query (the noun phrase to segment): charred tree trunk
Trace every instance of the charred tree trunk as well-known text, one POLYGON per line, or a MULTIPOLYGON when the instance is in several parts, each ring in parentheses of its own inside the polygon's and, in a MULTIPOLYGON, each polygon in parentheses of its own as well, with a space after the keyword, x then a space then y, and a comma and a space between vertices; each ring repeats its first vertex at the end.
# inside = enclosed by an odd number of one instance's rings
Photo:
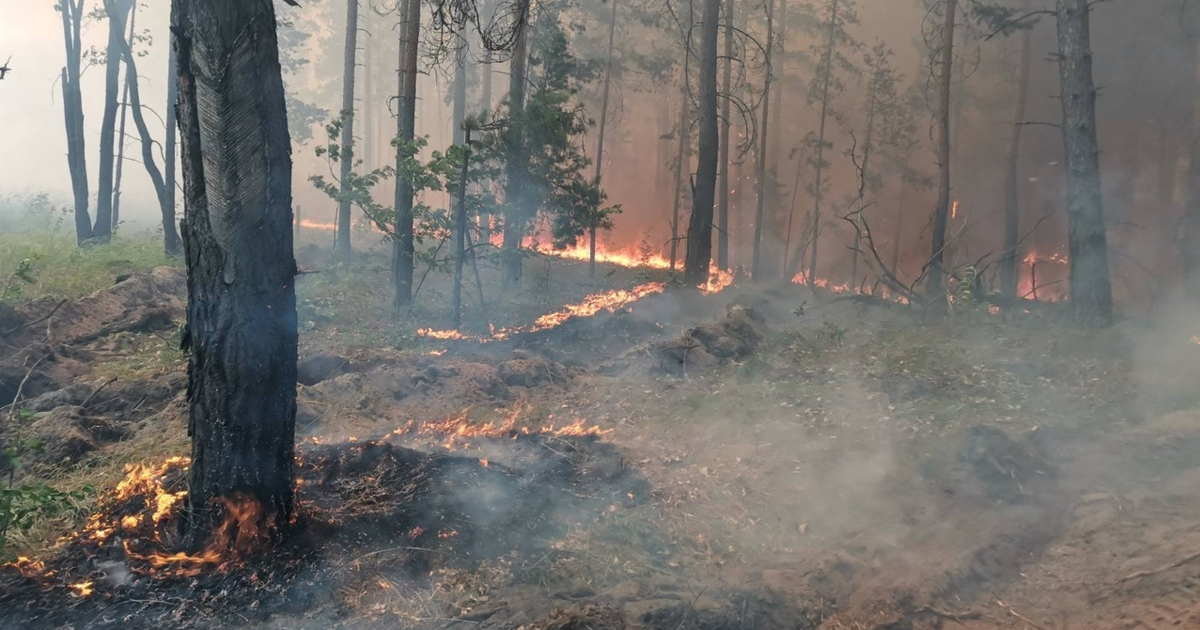
POLYGON ((121 48, 125 40, 126 17, 132 6, 132 0, 105 0, 104 5, 109 28, 105 62, 105 84, 104 107, 101 121, 97 208, 93 236, 98 242, 107 242, 111 239, 113 222, 112 209, 113 204, 114 150, 116 119, 119 107, 118 96, 120 85, 121 48))
POLYGON ((340 189, 337 219, 337 239, 335 247, 343 264, 349 264, 352 260, 351 227, 351 201, 347 195, 346 182, 351 176, 354 160, 354 112, 358 9, 357 0, 347 0, 347 18, 344 53, 342 105, 342 126, 340 134, 340 189))
POLYGON ((1102 193, 1096 118, 1096 91, 1093 78, 1089 7, 1088 0, 1056 0, 1063 124, 1064 152, 1067 167, 1070 279, 1070 299, 1076 317, 1082 322, 1097 325, 1111 324, 1113 306, 1102 193))
POLYGON ((678 148, 677 152, 675 190, 671 223, 670 259, 670 270, 675 271, 677 262, 678 244, 680 238, 679 227, 684 182, 690 180, 690 158, 688 149, 690 144, 690 123, 688 115, 688 106, 686 76, 682 76, 680 91, 680 111, 677 132, 678 148))
POLYGON ((773 24, 774 0, 767 0, 766 9, 767 27, 766 60, 767 71, 764 83, 764 91, 762 101, 762 114, 760 124, 759 148, 757 154, 757 198, 755 214, 751 278, 757 281, 766 280, 763 266, 764 258, 761 251, 765 203, 766 181, 766 168, 769 131, 769 113, 772 78, 771 64, 774 45, 774 28, 773 24))
MULTIPOLYGON (((1018 86, 1013 123, 1009 141, 1005 189, 1006 193, 1005 214, 1005 237, 1003 254, 1000 259, 1000 288, 1003 295, 1012 298, 1017 297, 1018 272, 1017 274, 1020 206, 1019 202, 1020 182, 1020 151, 1031 71, 1032 51, 1032 28, 1027 28, 1022 31, 1018 76, 1018 86)), ((1028 1, 1025 6, 1028 11, 1028 1)))
POLYGON ((719 269, 726 270, 730 268, 729 257, 729 187, 730 153, 731 111, 732 61, 734 49, 734 0, 725 0, 724 58, 722 66, 722 88, 720 152, 719 161, 720 167, 718 187, 718 202, 717 225, 718 230, 717 265, 719 269))
POLYGON ((394 200, 396 237, 393 242, 393 255, 394 315, 399 316, 401 309, 412 303, 415 262, 413 201, 414 191, 412 183, 403 176, 406 146, 411 145, 415 136, 415 124, 417 72, 420 32, 420 0, 403 0, 401 4, 402 23, 400 29, 399 51, 397 136, 402 146, 397 147, 395 162, 397 177, 394 200))
MULTIPOLYGON (((140 139, 142 160, 155 190, 162 214, 165 244, 174 243, 174 251, 179 249, 179 237, 175 228, 173 190, 168 187, 157 164, 153 149, 154 143, 143 113, 138 82, 139 77, 136 65, 136 60, 131 46, 123 41, 117 53, 123 58, 126 68, 126 73, 132 117, 140 139)), ((169 255, 174 253, 169 245, 165 251, 169 255)), ((173 135, 174 129, 170 129, 168 136, 173 135)), ((113 0, 106 0, 107 5, 113 0)))
POLYGON ((164 150, 165 168, 165 179, 164 184, 166 195, 165 202, 162 206, 162 224, 164 239, 164 251, 167 256, 179 256, 182 252, 182 246, 177 229, 176 216, 176 181, 177 139, 178 133, 176 107, 178 96, 178 83, 176 75, 177 58, 173 31, 169 41, 170 50, 169 55, 167 88, 168 92, 168 101, 166 111, 166 138, 164 150))
MULTIPOLYGON (((595 185, 598 189, 601 183, 603 156, 612 69, 612 61, 615 38, 615 30, 617 19, 617 0, 611 0, 612 6, 607 55, 602 93, 600 119, 598 127, 598 133, 594 180, 595 185)), ((600 208, 596 207, 594 220, 589 230, 589 275, 594 278, 596 267, 596 248, 597 226, 600 208)))
MULTIPOLYGON (((821 224, 821 207, 823 199, 823 184, 824 158, 832 72, 836 42, 838 5, 838 0, 832 0, 830 18, 828 26, 828 40, 823 61, 824 67, 816 160, 814 192, 814 204, 811 227, 812 236, 809 245, 810 260, 806 276, 808 285, 814 286, 817 270, 821 224)), ((948 0, 951 4, 956 0, 948 0)))
POLYGON ((468 224, 467 219, 467 192, 469 172, 470 148, 470 129, 463 129, 465 134, 462 139, 463 153, 463 160, 460 172, 460 187, 458 193, 455 224, 455 259, 454 282, 452 300, 453 321, 455 329, 461 329, 462 321, 462 295, 463 271, 467 253, 468 224))
POLYGON ((290 146, 273 2, 236 0, 174 0, 171 27, 176 36, 185 208, 183 231, 189 296, 183 346, 190 351, 187 393, 192 456, 188 479, 186 532, 190 547, 203 546, 218 524, 238 527, 238 538, 264 533, 277 536, 292 518, 297 366, 297 324, 292 230, 290 146), (235 508, 250 518, 230 523, 235 508))
POLYGON ((62 0, 59 6, 62 22, 67 63, 61 72, 65 128, 67 140, 68 163, 74 202, 74 217, 77 235, 77 243, 82 246, 92 239, 93 234, 89 208, 89 187, 86 160, 86 149, 81 88, 81 28, 84 0, 62 0))
MULTIPOLYGON (((129 101, 129 80, 127 71, 122 93, 120 115, 118 130, 118 144, 113 184, 112 207, 112 224, 114 233, 120 222, 120 205, 126 135, 126 126, 129 101)), ((135 28, 136 10, 137 6, 135 2, 131 7, 130 14, 127 44, 132 49, 135 28)))
POLYGON ((946 0, 942 47, 941 51, 937 124, 939 131, 939 183, 937 204, 935 208, 931 255, 926 287, 929 299, 936 299, 943 291, 943 269, 946 235, 951 203, 951 130, 950 125, 954 35, 957 0, 946 0))
POLYGON ((699 133, 697 175, 693 203, 693 209, 688 228, 688 244, 685 261, 685 277, 692 285, 702 285, 708 282, 712 257, 713 215, 718 161, 719 131, 718 127, 717 52, 721 7, 721 0, 705 0, 701 26, 699 94, 699 133))
POLYGON ((526 80, 528 20, 530 9, 530 0, 518 0, 516 29, 510 66, 509 107, 510 128, 506 131, 506 165, 505 214, 502 259, 502 283, 509 288, 520 283, 522 275, 521 246, 530 209, 526 207, 529 202, 526 195, 528 163, 525 153, 524 129, 525 121, 524 108, 526 80))
MULTIPOLYGON (((492 111, 492 70, 490 62, 484 61, 479 68, 482 75, 481 98, 481 110, 490 119, 492 111)), ((479 215, 480 233, 480 240, 485 246, 491 243, 492 227, 492 216, 482 208, 479 215)), ((471 259, 475 261, 474 254, 471 259)))

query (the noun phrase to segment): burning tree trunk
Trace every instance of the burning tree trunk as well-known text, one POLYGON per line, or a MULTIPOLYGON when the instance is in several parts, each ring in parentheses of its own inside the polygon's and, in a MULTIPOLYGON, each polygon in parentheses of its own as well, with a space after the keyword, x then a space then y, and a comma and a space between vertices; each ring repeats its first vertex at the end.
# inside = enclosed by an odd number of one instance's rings
MULTIPOLYGON (((116 52, 124 58, 132 117, 140 138, 142 161, 153 184, 160 207, 163 219, 164 238, 167 245, 166 252, 169 255, 176 253, 179 245, 179 237, 176 231, 174 220, 174 206, 173 189, 168 187, 157 164, 153 149, 154 142, 143 114, 135 56, 130 45, 122 39, 120 49, 116 52)), ((174 127, 168 131, 168 136, 173 135, 174 127)), ((105 0, 106 6, 114 0, 105 0)), ((175 150, 172 142, 171 151, 175 150)))
POLYGON ((164 184, 166 195, 165 202, 162 206, 162 224, 164 239, 164 252, 169 256, 177 256, 181 254, 181 244, 176 225, 175 211, 176 195, 177 126, 176 103, 178 96, 178 82, 175 72, 177 61, 174 34, 171 33, 169 43, 170 50, 169 55, 167 90, 168 96, 166 112, 166 138, 164 151, 165 167, 165 179, 164 184))
POLYGON ((414 140, 415 132, 415 120, 418 52, 420 33, 420 4, 418 0, 403 0, 400 9, 401 17, 399 49, 397 134, 399 141, 396 152, 395 223, 396 237, 393 242, 394 249, 393 256, 394 312, 398 317, 401 308, 410 304, 412 300, 415 263, 413 202, 414 190, 412 183, 403 175, 407 150, 414 140))
POLYGON ((101 124, 97 212, 92 237, 102 242, 108 242, 112 234, 112 215, 115 127, 119 104, 118 98, 121 57, 120 51, 124 40, 125 17, 132 7, 132 0, 106 1, 104 5, 109 27, 105 66, 106 65, 104 107, 101 124))
POLYGON ((816 277, 821 221, 821 206, 823 199, 822 189, 823 183, 824 152, 826 141, 827 122, 829 110, 830 90, 837 35, 838 0, 832 0, 830 6, 830 16, 828 26, 828 40, 823 60, 824 72, 822 79, 821 103, 815 165, 814 206, 812 215, 810 251, 810 262, 808 267, 807 280, 810 287, 814 284, 816 277))
POLYGON ((92 225, 88 210, 89 193, 82 98, 80 83, 81 75, 81 28, 84 0, 62 0, 57 7, 61 14, 66 54, 66 65, 61 72, 65 128, 67 140, 68 163, 74 199, 74 216, 77 234, 77 243, 81 246, 92 238, 92 225))
MULTIPOLYGON (((1020 150, 1031 71, 1032 28, 1023 28, 1018 73, 1018 86, 1013 123, 1009 141, 1006 179, 1005 228, 1004 250, 999 262, 1001 290, 1002 294, 1008 297, 1017 297, 1018 276, 1017 272, 1019 228, 1019 180, 1020 150)), ((1025 2, 1025 10, 1029 10, 1029 2, 1025 2)))
POLYGON ((717 48, 721 7, 721 0, 705 0, 701 26, 699 97, 699 142, 697 174, 693 203, 693 209, 688 228, 688 243, 685 262, 685 278, 694 285, 701 285, 708 282, 712 253, 713 211, 717 175, 719 134, 717 116, 718 112, 717 73, 717 48))
POLYGON ((766 66, 767 70, 764 81, 764 90, 762 100, 762 118, 760 126, 760 144, 757 156, 757 173, 758 185, 754 227, 754 236, 752 256, 752 279, 765 281, 761 248, 766 186, 766 169, 768 138, 769 111, 772 77, 771 68, 774 32, 773 23, 774 0, 767 0, 766 9, 767 27, 766 66))
POLYGON ((722 92, 724 96, 721 106, 721 122, 720 153, 719 160, 720 164, 717 225, 718 230, 717 263, 719 269, 725 270, 729 268, 729 171, 731 166, 729 149, 731 125, 730 113, 731 105, 732 68, 734 28, 734 0, 725 0, 724 55, 722 73, 722 92))
POLYGON ((505 213, 502 264, 502 281, 507 286, 514 286, 520 283, 522 273, 521 244, 524 234, 528 208, 526 194, 528 163, 524 145, 524 104, 526 76, 528 21, 531 0, 518 0, 516 29, 510 66, 509 111, 511 125, 506 134, 506 164, 505 213))
POLYGON ((238 0, 174 0, 171 27, 176 36, 185 210, 183 229, 189 296, 183 346, 190 351, 187 392, 192 455, 188 479, 186 532, 190 547, 203 546, 218 523, 242 507, 255 508, 239 537, 260 532, 278 533, 292 518, 297 362, 297 332, 292 231, 290 147, 273 3, 238 0))
MULTIPOLYGON (((601 114, 598 129, 597 151, 595 158, 595 171, 594 180, 596 187, 600 189, 602 169, 604 144, 612 69, 612 61, 615 38, 615 30, 617 19, 617 0, 611 0, 612 6, 607 55, 601 103, 601 114)), ((596 245, 597 227, 594 223, 589 230, 590 249, 589 254, 589 277, 595 277, 596 261, 596 245)), ((600 208, 596 207, 594 210, 598 221, 600 208)))
POLYGON ((946 231, 950 212, 951 178, 951 141, 950 116, 954 35, 957 0, 945 0, 945 19, 941 51, 937 122, 939 137, 938 159, 939 163, 939 183, 937 204, 935 210, 932 244, 927 291, 930 298, 935 300, 943 290, 943 268, 946 231))
MULTIPOLYGON (((118 145, 114 178, 113 183, 112 208, 112 224, 115 229, 120 223, 120 205, 126 135, 126 127, 129 98, 129 81, 127 72, 125 81, 122 91, 120 118, 118 129, 118 145)), ((136 12, 137 6, 135 2, 131 7, 130 14, 127 44, 132 49, 135 30, 136 12)))
POLYGON ((1070 298, 1076 317, 1082 322, 1105 325, 1111 322, 1113 308, 1102 193, 1096 119, 1096 91, 1093 80, 1089 9, 1088 0, 1057 0, 1056 6, 1063 122, 1064 152, 1067 167, 1070 277, 1070 298))
POLYGON ((348 264, 352 261, 351 228, 351 202, 345 185, 353 168, 354 101, 357 40, 358 0, 347 0, 347 18, 344 53, 342 107, 341 115, 342 125, 340 136, 341 141, 339 162, 341 187, 337 218, 337 238, 335 247, 342 263, 348 264))

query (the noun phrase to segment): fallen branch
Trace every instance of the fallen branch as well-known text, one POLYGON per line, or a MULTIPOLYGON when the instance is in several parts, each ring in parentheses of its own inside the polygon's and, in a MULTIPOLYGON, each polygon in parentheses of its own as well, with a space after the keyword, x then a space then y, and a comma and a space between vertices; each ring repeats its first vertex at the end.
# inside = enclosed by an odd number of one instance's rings
POLYGON ((85 400, 80 404, 80 408, 86 409, 90 402, 105 388, 112 383, 118 380, 116 377, 113 377, 101 385, 85 398, 85 400))
POLYGON ((36 320, 21 324, 11 329, 4 331, 2 334, 6 336, 14 333, 26 328, 50 319, 68 300, 63 299, 48 313, 44 316, 36 320))
POLYGON ((1200 551, 1194 553, 1179 559, 1171 563, 1155 569, 1135 572, 1121 578, 1116 582, 1118 585, 1138 579, 1162 573, 1171 570, 1200 559, 1200 551))

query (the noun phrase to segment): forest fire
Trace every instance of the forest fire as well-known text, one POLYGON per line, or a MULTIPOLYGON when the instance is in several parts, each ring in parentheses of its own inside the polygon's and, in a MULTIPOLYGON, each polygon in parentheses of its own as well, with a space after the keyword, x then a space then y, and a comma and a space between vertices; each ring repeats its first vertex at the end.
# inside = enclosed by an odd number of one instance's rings
MULTIPOLYGON (((471 439, 515 439, 522 436, 538 435, 558 438, 569 437, 598 437, 611 433, 613 429, 603 429, 598 426, 586 424, 581 418, 560 427, 550 423, 538 428, 533 428, 526 426, 517 426, 520 415, 528 409, 517 407, 500 422, 491 421, 480 425, 471 424, 465 412, 438 422, 411 422, 393 431, 391 435, 396 437, 411 436, 434 441, 446 450, 453 451, 469 448, 471 439)), ((485 467, 489 466, 489 461, 485 458, 479 461, 485 467)))

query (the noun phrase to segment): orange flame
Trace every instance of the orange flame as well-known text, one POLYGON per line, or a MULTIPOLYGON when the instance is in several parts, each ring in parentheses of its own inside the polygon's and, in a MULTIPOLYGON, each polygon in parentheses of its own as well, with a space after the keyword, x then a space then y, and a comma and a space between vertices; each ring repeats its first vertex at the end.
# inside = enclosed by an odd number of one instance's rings
POLYGON ((68 585, 75 593, 81 597, 85 597, 90 596, 93 592, 93 586, 95 584, 91 581, 68 585))

